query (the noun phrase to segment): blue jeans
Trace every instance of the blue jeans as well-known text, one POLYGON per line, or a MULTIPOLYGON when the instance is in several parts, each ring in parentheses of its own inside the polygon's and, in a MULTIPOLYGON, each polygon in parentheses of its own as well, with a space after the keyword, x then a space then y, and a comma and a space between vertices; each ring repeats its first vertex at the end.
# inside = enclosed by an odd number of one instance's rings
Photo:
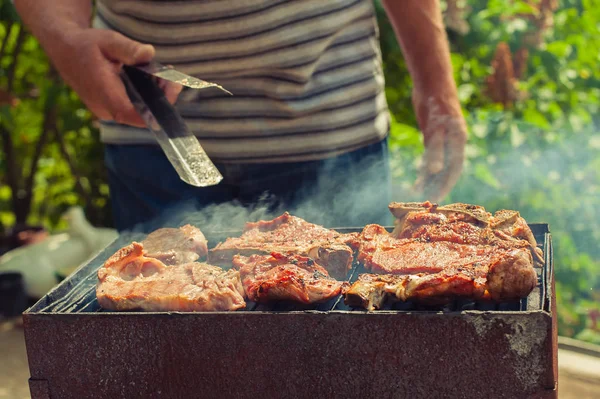
POLYGON ((159 227, 179 225, 184 222, 195 223, 199 228, 224 230, 239 229, 247 219, 270 218, 287 211, 308 221, 330 227, 354 227, 372 223, 386 224, 392 221, 388 208, 391 195, 391 186, 387 140, 379 142, 341 156, 319 161, 265 164, 216 164, 224 178, 220 184, 212 187, 200 188, 188 185, 181 180, 159 147, 144 145, 106 145, 105 154, 115 226, 120 231, 133 229, 147 232, 159 227))

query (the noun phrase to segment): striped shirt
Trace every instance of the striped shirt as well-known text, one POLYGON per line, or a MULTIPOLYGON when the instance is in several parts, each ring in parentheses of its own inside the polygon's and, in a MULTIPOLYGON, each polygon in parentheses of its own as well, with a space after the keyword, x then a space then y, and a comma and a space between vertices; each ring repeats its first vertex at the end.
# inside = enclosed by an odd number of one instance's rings
MULTIPOLYGON (((323 159, 355 150, 384 139, 388 132, 389 122, 374 6, 371 0, 189 0, 180 1, 98 0, 94 27, 117 30, 130 38, 155 45, 157 61, 171 65, 185 73, 220 84, 235 95, 229 96, 215 89, 183 91, 177 103, 178 110, 212 159, 219 162, 285 162, 323 159)), ((155 143, 149 131, 103 122, 101 129, 102 142, 114 144, 144 144, 155 143)))

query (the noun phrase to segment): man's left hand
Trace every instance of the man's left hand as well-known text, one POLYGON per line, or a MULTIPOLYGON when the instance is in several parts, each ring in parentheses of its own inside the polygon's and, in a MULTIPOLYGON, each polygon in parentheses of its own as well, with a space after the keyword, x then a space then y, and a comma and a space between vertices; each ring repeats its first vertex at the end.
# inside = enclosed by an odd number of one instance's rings
POLYGON ((417 91, 413 93, 413 104, 420 127, 423 133, 425 149, 418 177, 414 188, 426 200, 437 202, 441 201, 452 189, 461 175, 465 156, 465 146, 467 139, 467 127, 456 96, 424 95, 417 91))

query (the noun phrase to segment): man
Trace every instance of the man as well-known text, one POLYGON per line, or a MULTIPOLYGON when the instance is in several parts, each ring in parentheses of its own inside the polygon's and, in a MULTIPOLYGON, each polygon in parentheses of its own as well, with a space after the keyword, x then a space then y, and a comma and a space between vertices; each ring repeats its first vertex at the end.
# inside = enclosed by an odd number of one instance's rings
MULTIPOLYGON (((14 0, 23 21, 36 36, 65 81, 78 93, 85 104, 103 121, 101 129, 116 224, 120 231, 155 217, 168 208, 192 199, 202 207, 233 200, 252 205, 269 194, 273 208, 286 209, 325 225, 385 223, 390 199, 390 175, 387 154, 388 116, 374 8, 372 0, 302 1, 279 0, 167 1, 138 1, 98 0, 94 28, 90 27, 93 2, 84 0, 14 0), (219 83, 234 94, 230 97, 215 90, 185 91, 172 83, 162 82, 167 98, 172 101, 225 177, 222 183, 210 188, 194 188, 180 181, 129 101, 118 75, 121 64, 141 64, 154 58, 191 75, 219 83)), ((418 186, 432 200, 441 200, 454 185, 462 169, 466 131, 459 105, 438 0, 388 0, 383 3, 394 27, 414 83, 413 103, 423 135, 426 150, 418 186)))

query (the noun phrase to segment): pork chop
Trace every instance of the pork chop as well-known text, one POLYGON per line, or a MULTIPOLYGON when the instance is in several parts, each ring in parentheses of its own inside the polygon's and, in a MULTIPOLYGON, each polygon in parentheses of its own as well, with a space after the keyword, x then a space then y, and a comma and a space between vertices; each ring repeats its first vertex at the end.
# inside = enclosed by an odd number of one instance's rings
POLYGON ((96 292, 98 302, 104 309, 121 311, 126 310, 169 311, 218 311, 235 310, 245 307, 244 294, 238 270, 225 271, 221 268, 203 263, 194 262, 168 266, 157 258, 146 256, 146 252, 142 244, 133 242, 110 257, 98 271, 98 281, 96 292))
POLYGON ((143 247, 145 252, 145 256, 157 259, 168 265, 181 264, 195 261, 206 256, 208 252, 207 241, 202 232, 197 228, 188 224, 178 228, 162 228, 154 231, 147 236, 142 242, 143 247))
POLYGON ((525 220, 515 211, 500 211, 492 216, 483 207, 465 204, 452 204, 440 207, 431 203, 390 203, 390 210, 397 218, 394 231, 390 234, 384 227, 377 225, 367 225, 358 237, 359 246, 358 259, 371 272, 388 276, 372 274, 362 275, 346 294, 346 300, 350 303, 377 309, 386 298, 431 303, 444 303, 458 297, 482 300, 502 301, 519 299, 528 295, 537 284, 537 274, 534 268, 534 259, 538 264, 543 262, 543 254, 525 220))
POLYGON ((399 256, 395 248, 386 251, 377 259, 382 263, 388 262, 388 269, 394 273, 380 274, 360 274, 358 280, 345 293, 345 302, 350 306, 364 307, 370 310, 381 308, 386 301, 412 301, 430 304, 444 304, 458 298, 477 300, 510 301, 519 299, 528 295, 537 283, 537 275, 532 265, 531 253, 527 248, 505 249, 442 242, 430 243, 415 243, 407 245, 404 241, 400 247, 400 259, 402 250, 406 250, 406 258, 401 261, 402 267, 397 267, 399 256))
POLYGON ((398 238, 416 238, 430 242, 437 241, 446 241, 464 244, 499 246, 504 248, 521 247, 527 243, 537 264, 543 264, 543 254, 537 243, 531 230, 518 211, 506 210, 497 211, 493 216, 480 206, 459 203, 442 206, 428 202, 420 203, 400 203, 394 202, 389 205, 390 212, 396 217, 395 228, 391 235, 398 238))
POLYGON ((209 263, 225 266, 231 265, 232 260, 235 255, 249 256, 255 254, 269 255, 273 252, 285 254, 295 254, 311 257, 328 271, 330 275, 336 278, 344 278, 351 267, 353 256, 353 250, 351 246, 356 244, 357 233, 343 234, 308 222, 298 217, 293 216, 286 212, 280 216, 270 221, 262 221, 246 224, 243 233, 240 237, 228 238, 209 251, 208 258, 209 263))
POLYGON ((239 269, 244 289, 249 300, 256 302, 284 301, 288 300, 308 304, 324 302, 340 294, 344 284, 328 276, 328 272, 309 257, 298 255, 285 255, 277 253, 273 253, 269 255, 253 255, 249 257, 237 255, 233 256, 233 264, 235 268, 239 269))

